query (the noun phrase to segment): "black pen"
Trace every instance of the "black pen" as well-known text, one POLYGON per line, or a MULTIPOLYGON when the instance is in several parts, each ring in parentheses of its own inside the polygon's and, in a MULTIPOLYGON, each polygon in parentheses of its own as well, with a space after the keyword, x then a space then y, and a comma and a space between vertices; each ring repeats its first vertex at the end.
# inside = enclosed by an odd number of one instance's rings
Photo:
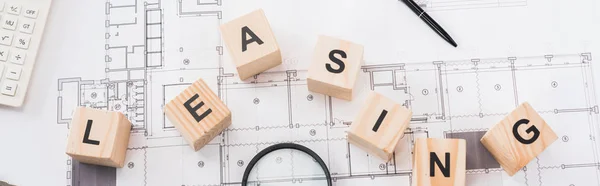
POLYGON ((399 0, 402 1, 416 14, 431 28, 446 41, 455 47, 457 47, 456 43, 444 29, 427 14, 421 7, 412 0, 399 0))

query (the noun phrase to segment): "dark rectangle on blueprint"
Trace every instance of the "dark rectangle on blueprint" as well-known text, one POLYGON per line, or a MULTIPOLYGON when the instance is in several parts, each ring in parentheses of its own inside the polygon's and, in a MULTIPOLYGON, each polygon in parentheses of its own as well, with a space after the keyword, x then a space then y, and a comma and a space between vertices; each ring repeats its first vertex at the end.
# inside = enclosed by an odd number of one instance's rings
POLYGON ((116 186, 116 168, 81 163, 78 161, 73 159, 72 168, 72 185, 75 186, 116 186))
POLYGON ((466 163, 466 170, 481 169, 489 169, 500 168, 499 164, 493 157, 490 153, 482 144, 480 140, 487 131, 475 131, 473 132, 460 132, 446 133, 446 138, 465 139, 467 145, 466 152, 466 159, 468 160, 466 163))

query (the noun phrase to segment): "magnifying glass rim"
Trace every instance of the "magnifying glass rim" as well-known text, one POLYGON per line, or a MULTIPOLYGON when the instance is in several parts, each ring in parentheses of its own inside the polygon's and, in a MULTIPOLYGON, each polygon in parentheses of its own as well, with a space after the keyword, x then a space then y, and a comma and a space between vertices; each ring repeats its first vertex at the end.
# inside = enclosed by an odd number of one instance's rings
POLYGON ((243 177, 241 184, 243 186, 247 186, 248 178, 251 171, 257 162, 266 155, 272 152, 283 149, 292 149, 296 150, 301 151, 309 155, 314 159, 315 159, 322 169, 325 174, 328 186, 332 186, 332 179, 329 170, 324 162, 318 154, 306 147, 298 144, 292 143, 279 143, 281 144, 276 144, 268 147, 259 152, 249 163, 244 172, 243 177))

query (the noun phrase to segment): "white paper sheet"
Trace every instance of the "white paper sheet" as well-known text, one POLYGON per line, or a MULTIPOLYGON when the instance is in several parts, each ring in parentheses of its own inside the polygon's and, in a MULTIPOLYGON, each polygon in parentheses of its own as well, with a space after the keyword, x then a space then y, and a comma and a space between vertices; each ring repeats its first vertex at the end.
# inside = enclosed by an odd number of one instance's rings
MULTIPOLYGON (((319 154, 328 165, 337 185, 410 185, 413 139, 421 137, 467 137, 468 148, 467 185, 488 186, 538 185, 600 185, 598 146, 598 81, 592 73, 599 68, 593 61, 598 54, 593 49, 598 33, 598 2, 593 0, 560 1, 556 0, 422 0, 418 1, 456 40, 460 47, 453 48, 433 32, 402 3, 394 0, 175 0, 117 0, 95 1, 55 0, 26 104, 22 109, 0 108, 0 123, 0 179, 20 185, 238 185, 246 165, 257 152, 269 145, 284 142, 294 142, 307 146, 319 154), (76 106, 85 106, 124 112, 134 124, 125 167, 120 169, 101 168, 72 162, 64 153, 68 124, 76 106), (479 144, 480 136, 520 103, 527 101, 537 109, 560 138, 514 177, 509 177, 479 144), (163 105, 197 78, 203 78, 224 101, 233 112, 233 123, 229 129, 197 153, 192 150, 162 113, 163 105), (415 112, 407 136, 400 141, 393 160, 386 163, 347 143, 344 134, 370 90, 375 90, 409 107, 415 112), (219 25, 257 8, 263 8, 277 37, 285 63, 249 81, 240 81, 218 30, 219 25), (345 39, 365 45, 365 62, 356 87, 357 94, 351 103, 307 91, 305 78, 316 39, 321 34, 345 39)), ((318 185, 318 169, 309 158, 296 152, 282 151, 265 158, 252 177, 270 185, 318 185)))

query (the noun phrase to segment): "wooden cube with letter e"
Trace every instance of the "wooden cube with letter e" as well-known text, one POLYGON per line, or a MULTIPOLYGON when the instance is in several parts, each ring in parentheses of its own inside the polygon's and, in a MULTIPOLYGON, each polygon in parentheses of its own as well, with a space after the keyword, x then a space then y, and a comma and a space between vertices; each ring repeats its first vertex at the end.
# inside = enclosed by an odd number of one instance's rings
POLYGON ((208 143, 231 124, 231 112, 215 93, 208 86, 202 79, 199 79, 191 85, 167 104, 164 109, 165 114, 169 120, 178 130, 196 152, 208 143))
POLYGON ((507 173, 512 176, 537 156, 558 138, 554 131, 550 128, 540 115, 527 103, 523 103, 497 124, 482 137, 481 142, 486 148, 500 164, 507 173))
POLYGON ((412 186, 465 186, 466 170, 466 140, 462 139, 446 139, 424 138, 420 138, 416 140, 414 147, 414 157, 412 177, 412 186))
POLYGON ((221 33, 225 43, 237 68, 240 79, 244 80, 255 75, 281 64, 282 60, 281 53, 273 32, 265 15, 263 10, 259 9, 224 24, 220 26, 221 33))
POLYGON ((399 140, 403 137, 405 131, 408 126, 412 116, 412 112, 401 105, 388 98, 376 92, 370 92, 366 101, 347 133, 347 138, 350 143, 368 152, 369 154, 374 155, 384 160, 389 161, 399 140))
POLYGON ((314 52, 312 62, 308 70, 307 86, 310 91, 319 93, 346 100, 352 100, 353 91, 363 59, 364 47, 361 45, 331 37, 325 36, 319 36, 318 42, 314 52))
POLYGON ((83 107, 76 108, 76 110, 71 121, 69 134, 67 144, 66 154, 79 161, 85 163, 114 167, 124 167, 125 157, 130 135, 131 125, 130 121, 120 112, 114 112, 83 107))

